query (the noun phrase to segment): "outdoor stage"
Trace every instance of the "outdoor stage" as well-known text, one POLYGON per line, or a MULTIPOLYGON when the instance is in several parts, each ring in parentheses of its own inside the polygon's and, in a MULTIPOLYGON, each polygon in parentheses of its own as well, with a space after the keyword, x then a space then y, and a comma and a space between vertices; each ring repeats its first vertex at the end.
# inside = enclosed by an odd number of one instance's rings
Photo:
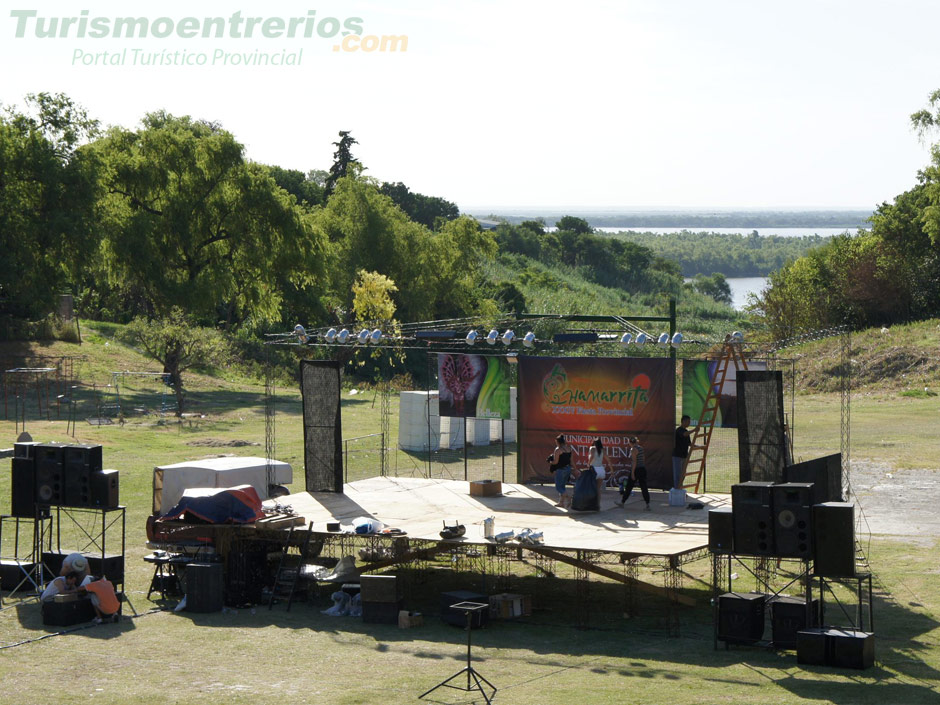
POLYGON ((552 486, 502 484, 502 495, 491 497, 470 496, 469 482, 434 479, 377 477, 346 484, 343 493, 297 493, 278 499, 314 525, 314 533, 324 532, 326 522, 340 522, 346 529, 358 517, 376 518, 388 527, 400 529, 411 539, 441 541, 439 533, 445 524, 464 524, 467 534, 453 543, 495 544, 483 536, 483 519, 494 516, 496 533, 527 528, 543 532, 543 548, 564 551, 585 551, 671 558, 706 549, 708 542, 708 510, 730 504, 730 495, 689 495, 689 502, 701 502, 703 509, 668 506, 668 492, 652 490, 651 512, 644 511, 640 491, 636 489, 625 507, 618 506, 620 494, 609 487, 602 495, 600 512, 575 512, 553 506, 558 497, 552 486))
MULTIPOLYGON (((520 559, 524 551, 533 554, 537 561, 572 565, 578 593, 587 596, 590 574, 622 584, 631 602, 634 591, 657 596, 676 604, 695 605, 695 599, 681 593, 684 564, 708 555, 708 510, 731 503, 729 495, 689 495, 689 501, 703 504, 701 509, 668 506, 668 492, 652 491, 651 511, 647 512, 637 490, 625 507, 618 506, 619 493, 609 488, 603 493, 600 512, 573 512, 554 506, 557 496, 552 486, 502 484, 502 495, 489 497, 471 496, 469 482, 434 479, 377 477, 346 484, 344 493, 297 493, 280 499, 313 526, 314 535, 324 541, 326 552, 338 557, 355 549, 348 532, 358 517, 377 519, 389 528, 401 529, 407 538, 407 548, 396 550, 394 556, 358 568, 365 573, 424 561, 443 551, 474 558, 483 574, 508 575, 508 562, 520 559), (529 529, 542 532, 542 543, 500 543, 484 537, 483 519, 494 516, 496 534, 529 529), (444 525, 464 524, 467 532, 463 538, 443 540, 439 533, 444 525), (657 585, 640 580, 640 565, 651 566, 663 582, 657 585), (325 532, 326 522, 340 522, 344 533, 325 532)), ((580 600, 576 609, 578 623, 587 624, 591 601, 580 600)), ((390 540, 379 535, 354 537, 377 546, 390 540)))

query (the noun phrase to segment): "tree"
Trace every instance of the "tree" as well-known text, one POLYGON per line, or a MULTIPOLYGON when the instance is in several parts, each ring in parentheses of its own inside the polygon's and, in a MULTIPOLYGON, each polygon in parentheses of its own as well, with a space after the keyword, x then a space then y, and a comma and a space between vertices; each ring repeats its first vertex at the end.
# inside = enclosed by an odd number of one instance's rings
POLYGON ((325 267, 324 238, 313 227, 312 217, 275 183, 267 167, 245 161, 241 143, 217 125, 159 112, 146 115, 140 131, 112 128, 106 137, 91 146, 106 167, 102 227, 106 235, 107 275, 125 305, 134 305, 139 313, 161 317, 177 305, 203 321, 222 320, 234 327, 251 318, 257 321, 277 320, 286 287, 295 286, 315 293, 324 285, 323 272, 325 267))
POLYGON ((577 234, 588 234, 593 233, 593 229, 586 220, 572 216, 566 215, 556 222, 556 226, 559 231, 566 231, 577 234))
POLYGON ((408 216, 412 220, 435 230, 439 230, 443 222, 456 219, 459 215, 459 209, 455 204, 438 197, 432 197, 411 191, 406 185, 400 182, 390 183, 386 182, 381 185, 380 192, 390 197, 408 216))
POLYGON ((371 322, 384 324, 393 321, 396 307, 391 298, 391 294, 399 289, 392 280, 382 274, 360 270, 352 287, 353 299, 353 310, 357 321, 363 323, 371 322))
POLYGON ((23 317, 42 315, 52 310, 57 294, 80 279, 84 267, 96 258, 98 241, 96 204, 99 193, 97 160, 78 148, 97 134, 98 123, 64 94, 27 95, 25 112, 8 108, 0 119, 0 299, 7 299, 6 307, 12 314, 23 317))
POLYGON ((700 274, 696 275, 691 283, 692 288, 701 293, 708 296, 721 303, 732 304, 732 298, 731 290, 726 278, 723 273, 714 273, 710 276, 700 274))
POLYGON ((358 164, 351 152, 352 146, 358 143, 357 140, 350 135, 350 131, 339 131, 340 140, 332 144, 337 148, 333 156, 334 160, 326 179, 325 188, 325 193, 327 199, 332 195, 338 181, 342 178, 350 174, 351 165, 358 164))
POLYGON ((184 394, 182 380, 182 372, 196 366, 210 367, 223 364, 228 357, 229 351, 226 341, 217 329, 196 327, 190 318, 179 307, 173 307, 164 318, 154 319, 136 318, 128 327, 128 332, 148 357, 160 363, 169 379, 169 384, 173 387, 177 404, 176 416, 181 416, 184 409, 184 394))
POLYGON ((298 170, 290 170, 275 166, 268 166, 269 172, 277 185, 295 197, 296 201, 307 209, 312 209, 326 201, 323 183, 318 181, 317 172, 313 171, 306 175, 298 170))

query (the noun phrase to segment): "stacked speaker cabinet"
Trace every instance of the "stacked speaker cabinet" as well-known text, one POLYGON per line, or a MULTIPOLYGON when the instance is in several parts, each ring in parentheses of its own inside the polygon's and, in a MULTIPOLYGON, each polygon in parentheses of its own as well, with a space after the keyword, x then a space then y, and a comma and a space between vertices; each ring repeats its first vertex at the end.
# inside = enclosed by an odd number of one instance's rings
POLYGON ((89 506, 95 508, 115 508, 119 506, 119 474, 117 470, 111 469, 105 469, 91 474, 89 485, 89 506))
POLYGON ((91 506, 91 483, 93 474, 102 471, 102 446, 70 445, 63 448, 63 460, 65 480, 64 506, 84 507, 91 506))
POLYGON ((752 644, 762 640, 764 632, 764 609, 766 601, 766 595, 759 593, 732 593, 721 594, 718 599, 718 626, 717 635, 718 639, 727 643, 744 644, 752 644))
POLYGON ((366 623, 398 624, 398 612, 403 608, 399 582, 395 575, 361 575, 360 580, 360 595, 362 610, 362 619, 366 623))
POLYGON ((709 549, 712 553, 731 554, 734 549, 733 537, 734 531, 732 507, 719 507, 708 512, 708 529, 709 549))
POLYGON ((828 502, 843 502, 842 473, 842 453, 837 453, 791 465, 784 468, 784 482, 789 483, 814 483, 814 495, 813 504, 828 502))
POLYGON ((35 462, 34 458, 16 456, 12 457, 11 496, 11 515, 17 517, 35 517, 36 504, 35 495, 36 485, 35 462))
POLYGON ((65 488, 63 462, 65 444, 49 443, 35 446, 36 480, 36 488, 35 497, 37 503, 49 505, 58 505, 63 504, 65 496, 65 488))
POLYGON ((772 482, 751 481, 732 485, 733 528, 734 551, 739 554, 754 555, 774 555, 774 523, 772 511, 772 482))
POLYGON ((796 649, 798 644, 798 632, 816 626, 819 622, 819 600, 814 598, 808 607, 806 598, 782 595, 771 598, 770 605, 771 610, 772 640, 775 647, 786 649, 796 649))
POLYGON ((854 507, 853 503, 828 502, 813 506, 814 538, 814 571, 817 576, 838 578, 855 576, 855 564, 854 507))
POLYGON ((774 519, 775 556, 810 559, 812 552, 812 506, 814 485, 810 483, 787 483, 775 485, 772 491, 772 504, 774 519))

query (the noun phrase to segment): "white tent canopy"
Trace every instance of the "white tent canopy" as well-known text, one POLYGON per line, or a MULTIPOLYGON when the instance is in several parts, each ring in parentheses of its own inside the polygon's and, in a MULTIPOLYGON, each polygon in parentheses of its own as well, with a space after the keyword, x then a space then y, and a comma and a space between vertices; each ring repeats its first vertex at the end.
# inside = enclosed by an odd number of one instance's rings
MULTIPOLYGON (((269 497, 267 470, 268 460, 258 457, 222 457, 196 460, 155 467, 153 478, 153 513, 163 515, 177 504, 186 489, 195 488, 226 488, 247 484, 255 489, 262 500, 269 497)), ((286 462, 270 460, 273 470, 272 485, 289 485, 292 481, 292 467, 286 462)))

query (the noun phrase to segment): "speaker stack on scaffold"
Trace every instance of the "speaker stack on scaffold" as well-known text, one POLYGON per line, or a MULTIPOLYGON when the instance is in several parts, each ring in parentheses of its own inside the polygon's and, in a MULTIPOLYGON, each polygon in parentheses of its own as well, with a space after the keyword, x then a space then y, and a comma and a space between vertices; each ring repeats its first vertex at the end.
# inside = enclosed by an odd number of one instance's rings
POLYGON ((772 486, 772 503, 774 522, 775 556, 809 559, 812 555, 812 513, 813 483, 786 483, 772 486))
POLYGON ((34 517, 36 505, 82 507, 110 509, 119 507, 119 475, 117 470, 102 470, 102 445, 90 445, 51 443, 17 443, 14 447, 11 481, 11 516, 34 517))
POLYGON ((772 507, 772 494, 773 482, 750 481, 732 485, 733 536, 736 553, 752 555, 774 555, 774 525, 772 507))
POLYGON ((839 502, 827 502, 813 506, 815 575, 825 577, 853 577, 855 573, 855 535, 854 504, 839 502))

